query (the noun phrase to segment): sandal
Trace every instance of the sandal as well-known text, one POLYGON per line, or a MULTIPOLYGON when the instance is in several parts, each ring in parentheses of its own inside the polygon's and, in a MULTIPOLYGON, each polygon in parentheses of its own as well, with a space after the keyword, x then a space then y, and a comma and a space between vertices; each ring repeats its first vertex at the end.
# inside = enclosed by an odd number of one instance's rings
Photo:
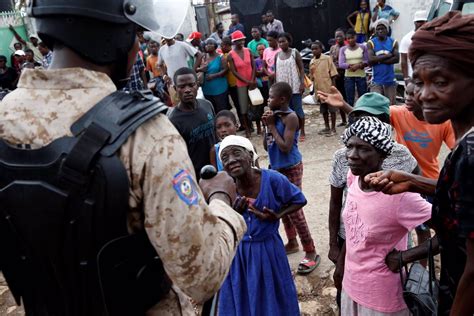
POLYGON ((299 142, 304 142, 305 140, 305 135, 300 135, 299 140, 299 142))
POLYGON ((308 274, 315 270, 320 264, 321 263, 321 259, 320 255, 316 255, 316 258, 313 260, 306 258, 305 258, 299 263, 298 270, 298 274, 302 274, 303 275, 308 274))

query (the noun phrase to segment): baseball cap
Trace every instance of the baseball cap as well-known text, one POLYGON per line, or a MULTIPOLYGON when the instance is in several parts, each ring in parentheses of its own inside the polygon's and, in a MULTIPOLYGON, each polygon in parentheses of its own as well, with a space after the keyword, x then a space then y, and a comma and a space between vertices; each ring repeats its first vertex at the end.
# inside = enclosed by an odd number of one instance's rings
POLYGON ((231 36, 232 42, 238 41, 246 38, 244 34, 241 31, 237 30, 238 31, 234 31, 231 36))
POLYGON ((15 51, 14 55, 23 56, 25 56, 25 52, 22 50, 18 50, 16 51, 15 51))
POLYGON ((199 32, 192 32, 186 40, 188 42, 190 42, 195 39, 200 39, 202 38, 202 34, 199 32))
POLYGON ((413 22, 426 21, 427 21, 427 11, 423 10, 420 10, 415 12, 413 22))
POLYGON ((357 101, 352 112, 361 111, 367 112, 374 115, 384 114, 390 115, 390 103, 389 99, 382 95, 378 93, 373 92, 369 92, 360 97, 357 101))

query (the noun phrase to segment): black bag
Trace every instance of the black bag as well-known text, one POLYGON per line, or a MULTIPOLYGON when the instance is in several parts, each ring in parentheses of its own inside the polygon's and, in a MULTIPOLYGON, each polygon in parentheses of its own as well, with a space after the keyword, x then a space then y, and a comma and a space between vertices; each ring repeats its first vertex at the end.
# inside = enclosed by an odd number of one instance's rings
POLYGON ((435 276, 435 272, 434 259, 432 253, 432 242, 430 238, 428 253, 429 271, 424 268, 421 264, 417 262, 413 263, 408 271, 407 266, 403 266, 401 251, 399 256, 400 266, 400 276, 402 284, 403 294, 403 298, 413 316, 436 316, 438 313, 438 303, 439 285, 435 276), (406 281, 403 277, 403 267, 407 275, 406 281))
POLYGON ((130 94, 122 92, 115 92, 102 100, 71 126, 72 137, 62 137, 39 149, 25 149, 13 147, 0 139, 0 268, 18 305, 23 304, 27 315, 41 316, 102 315, 141 315, 169 292, 171 284, 155 251, 144 231, 133 235, 128 235, 127 226, 129 183, 126 170, 116 153, 127 139, 142 123, 167 110, 150 92, 130 94))

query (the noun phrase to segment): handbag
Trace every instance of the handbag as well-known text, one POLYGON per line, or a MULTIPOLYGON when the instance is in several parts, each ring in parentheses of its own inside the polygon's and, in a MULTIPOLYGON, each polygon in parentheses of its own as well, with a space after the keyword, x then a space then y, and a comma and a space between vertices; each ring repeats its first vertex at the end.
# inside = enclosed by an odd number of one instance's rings
POLYGON ((413 263, 409 270, 403 264, 401 251, 399 256, 400 272, 400 277, 402 285, 404 300, 412 315, 417 316, 434 316, 438 315, 438 303, 439 285, 435 275, 434 259, 432 253, 432 242, 430 238, 428 253, 429 271, 424 268, 421 264, 417 262, 413 263), (406 273, 406 280, 404 280, 403 273, 403 267, 406 273))
POLYGON ((260 105, 264 103, 264 99, 259 89, 257 88, 256 88, 252 90, 248 90, 248 95, 252 105, 255 106, 256 106, 260 105))

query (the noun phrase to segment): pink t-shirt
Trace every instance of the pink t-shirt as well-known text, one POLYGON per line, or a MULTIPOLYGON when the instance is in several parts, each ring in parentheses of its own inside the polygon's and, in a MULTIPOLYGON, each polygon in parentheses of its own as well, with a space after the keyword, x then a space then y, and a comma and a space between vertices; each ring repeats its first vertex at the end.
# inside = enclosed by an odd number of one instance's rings
POLYGON ((270 47, 267 47, 264 51, 263 56, 263 60, 266 62, 268 71, 272 74, 274 73, 274 69, 275 57, 281 50, 280 48, 274 49, 270 47))
POLYGON ((394 195, 387 195, 381 192, 363 192, 358 185, 359 177, 355 176, 349 171, 347 180, 348 192, 345 207, 342 215, 346 231, 346 251, 345 268, 343 282, 343 289, 351 299, 361 305, 374 310, 386 313, 397 312, 407 308, 402 296, 402 289, 399 274, 391 272, 385 264, 385 256, 395 248, 399 250, 407 250, 407 235, 409 231, 431 218, 431 205, 418 194, 412 193, 405 193, 394 195))

